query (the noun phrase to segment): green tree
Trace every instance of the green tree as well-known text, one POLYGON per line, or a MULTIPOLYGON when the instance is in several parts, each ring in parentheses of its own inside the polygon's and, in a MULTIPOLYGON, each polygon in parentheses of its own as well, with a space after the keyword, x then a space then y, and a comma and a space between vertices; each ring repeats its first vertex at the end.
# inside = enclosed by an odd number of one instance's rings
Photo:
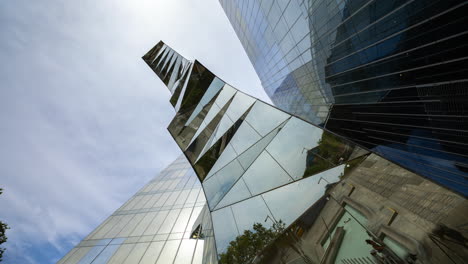
MULTIPOLYGON (((9 229, 8 225, 5 223, 1 221, 0 222, 0 245, 6 242, 7 240, 6 234, 6 230, 9 229)), ((3 253, 5 252, 5 248, 0 248, 0 263, 3 259, 3 253)), ((4 193, 3 192, 3 189, 0 188, 0 194, 4 193)))
POLYGON ((273 224, 272 228, 266 228, 260 223, 255 223, 253 226, 253 231, 249 230, 245 230, 243 234, 236 237, 236 239, 230 242, 230 244, 225 253, 220 254, 220 263, 225 264, 246 264, 251 262, 260 251, 272 241, 285 229, 285 225, 281 220, 273 224))

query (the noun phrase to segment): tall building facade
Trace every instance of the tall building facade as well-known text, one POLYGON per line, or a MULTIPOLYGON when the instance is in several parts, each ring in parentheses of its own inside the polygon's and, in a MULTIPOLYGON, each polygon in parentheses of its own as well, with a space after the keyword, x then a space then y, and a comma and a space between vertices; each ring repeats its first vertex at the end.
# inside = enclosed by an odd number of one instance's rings
MULTIPOLYGON (((197 175, 206 196, 208 210, 211 216, 216 252, 219 263, 455 263, 461 263, 468 258, 466 222, 468 203, 464 197, 438 185, 338 135, 243 93, 221 80, 198 61, 188 61, 164 43, 160 42, 142 58, 171 92, 171 103, 177 112, 167 129, 181 149, 197 175)), ((194 230, 203 230, 202 226, 194 224, 194 230)))
POLYGON ((468 39, 468 2, 461 0, 408 0, 388 1, 366 0, 260 0, 242 1, 220 0, 222 6, 262 82, 264 89, 278 107, 347 138, 404 167, 465 196, 468 194, 468 116, 468 50, 466 46, 468 39))
POLYGON ((206 207, 206 200, 200 184, 190 164, 182 155, 177 159, 146 185, 117 210, 57 263, 62 264, 117 264, 126 263, 137 264, 202 263, 217 263, 209 211, 206 207))

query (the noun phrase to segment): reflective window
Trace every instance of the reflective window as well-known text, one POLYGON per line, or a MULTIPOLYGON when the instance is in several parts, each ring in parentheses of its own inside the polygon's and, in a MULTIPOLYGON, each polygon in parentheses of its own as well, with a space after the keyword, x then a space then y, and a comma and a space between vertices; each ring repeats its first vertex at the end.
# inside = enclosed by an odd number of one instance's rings
POLYGON ((163 264, 172 263, 174 259, 178 249, 180 242, 180 240, 170 240, 166 242, 162 251, 158 259, 157 264, 163 264))

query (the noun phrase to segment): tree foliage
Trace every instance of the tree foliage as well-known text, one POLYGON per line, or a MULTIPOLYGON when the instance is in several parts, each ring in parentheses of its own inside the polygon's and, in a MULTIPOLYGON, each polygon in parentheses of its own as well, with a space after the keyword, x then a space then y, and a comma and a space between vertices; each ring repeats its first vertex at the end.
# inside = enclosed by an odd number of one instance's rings
MULTIPOLYGON (((1 221, 0 222, 0 245, 6 242, 7 240, 6 234, 6 230, 9 229, 8 225, 5 223, 1 221)), ((5 252, 5 248, 0 248, 0 263, 3 259, 3 253, 5 252)), ((0 194, 4 193, 3 192, 3 189, 0 188, 0 194)))
POLYGON ((225 264, 246 264, 251 262, 260 251, 272 241, 285 229, 285 225, 281 220, 274 224, 271 228, 266 228, 260 223, 255 223, 253 226, 253 231, 249 230, 245 230, 243 234, 236 237, 235 240, 231 241, 230 244, 225 253, 220 254, 220 263, 225 264))

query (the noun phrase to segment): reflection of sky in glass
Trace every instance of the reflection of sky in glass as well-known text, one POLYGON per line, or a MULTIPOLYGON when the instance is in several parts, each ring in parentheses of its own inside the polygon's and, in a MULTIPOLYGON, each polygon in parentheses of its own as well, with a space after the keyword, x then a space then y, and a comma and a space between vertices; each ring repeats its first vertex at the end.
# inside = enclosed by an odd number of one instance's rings
POLYGON ((266 205, 261 196, 257 196, 233 205, 232 204, 232 209, 238 229, 241 234, 246 230, 253 230, 254 223, 260 223, 264 226, 268 228, 273 224, 270 222, 264 222, 266 218, 269 214, 269 211, 266 205))
POLYGON ((288 225, 291 223, 308 208, 324 195, 325 191, 325 186, 329 183, 333 183, 339 181, 339 176, 344 172, 345 164, 341 165, 326 171, 290 184, 261 195, 264 199, 276 220, 281 220, 288 225))
POLYGON ((212 217, 217 249, 218 253, 224 252, 228 246, 230 241, 232 241, 235 237, 239 235, 237 227, 230 207, 227 207, 222 209, 212 212, 212 217))
POLYGON ((312 148, 316 147, 323 134, 323 130, 313 126, 297 118, 291 118, 284 127, 268 146, 266 149, 275 159, 294 179, 298 179, 303 176, 306 165, 307 151, 312 148))
POLYGON ((258 156, 256 160, 249 168, 242 177, 245 181, 249 189, 252 193, 254 195, 270 190, 278 186, 280 186, 292 181, 288 174, 279 166, 271 156, 271 155, 264 151, 258 156))

